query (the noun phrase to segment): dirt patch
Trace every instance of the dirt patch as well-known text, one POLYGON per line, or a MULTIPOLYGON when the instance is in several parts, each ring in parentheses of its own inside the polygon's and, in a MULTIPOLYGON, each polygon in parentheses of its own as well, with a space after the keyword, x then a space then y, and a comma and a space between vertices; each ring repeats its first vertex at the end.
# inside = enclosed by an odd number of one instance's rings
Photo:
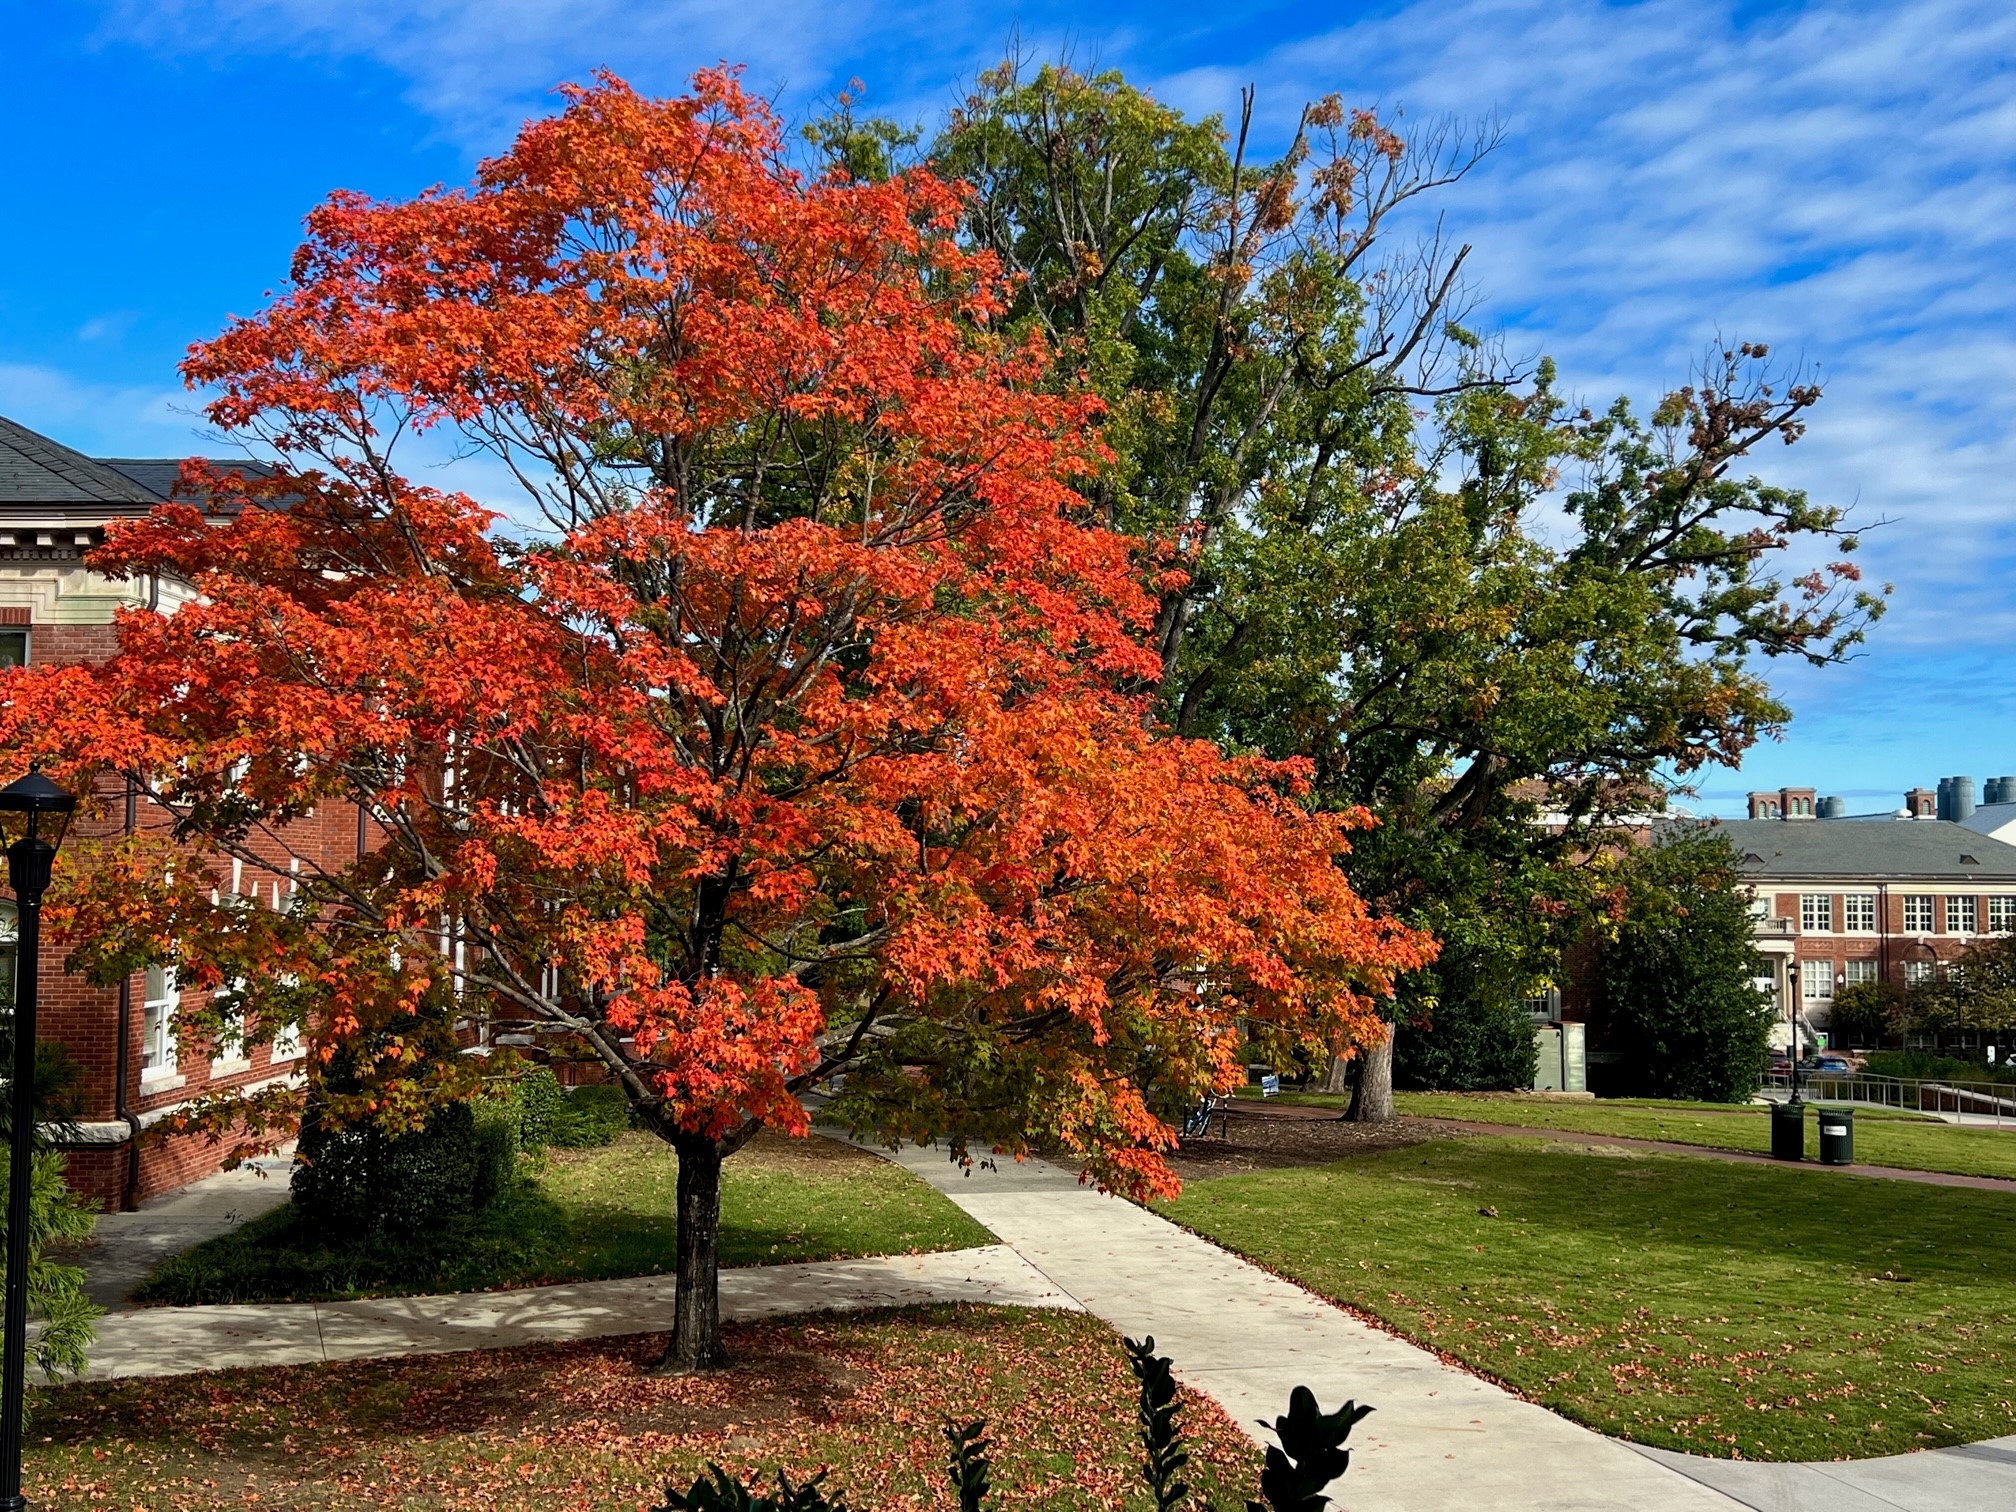
POLYGON ((1361 1125, 1315 1110, 1296 1108, 1243 1109, 1235 1106, 1226 1125, 1213 1122, 1214 1138, 1186 1141, 1168 1163, 1186 1183, 1254 1171, 1319 1165, 1420 1143, 1443 1134, 1429 1122, 1404 1117, 1383 1125, 1361 1125))

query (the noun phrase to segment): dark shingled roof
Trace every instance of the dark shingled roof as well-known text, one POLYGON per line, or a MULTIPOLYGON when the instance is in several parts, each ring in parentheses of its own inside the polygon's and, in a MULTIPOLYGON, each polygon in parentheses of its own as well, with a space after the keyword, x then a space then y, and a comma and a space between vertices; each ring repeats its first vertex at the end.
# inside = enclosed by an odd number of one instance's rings
POLYGON ((2016 882, 2016 846, 1998 841, 1953 822, 1924 819, 1859 822, 1816 820, 1721 820, 1716 826, 1731 839, 1746 875, 1767 878, 1849 878, 2016 882))
POLYGON ((102 504, 150 506, 160 501, 160 496, 119 471, 0 416, 0 504, 102 504))

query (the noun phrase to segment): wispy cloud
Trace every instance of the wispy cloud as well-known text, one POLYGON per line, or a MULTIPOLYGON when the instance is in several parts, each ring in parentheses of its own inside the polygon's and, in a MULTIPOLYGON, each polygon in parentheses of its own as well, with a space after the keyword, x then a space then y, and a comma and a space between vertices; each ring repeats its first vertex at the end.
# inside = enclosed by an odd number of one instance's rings
MULTIPOLYGON (((1746 780, 1825 776, 1881 789, 1926 745, 1917 727, 1958 714, 1985 753, 2016 718, 1999 654, 1954 652, 2016 637, 2016 438, 2007 396, 2016 356, 2016 124, 2016 11, 2003 0, 1840 0, 1775 11, 1732 0, 1423 0, 1336 25, 1333 12, 1308 12, 1312 33, 1283 37, 1292 12, 1196 15, 1131 0, 1068 22, 1078 57, 1114 64, 1190 110, 1229 111, 1248 80, 1276 118, 1328 90, 1425 115, 1500 115, 1509 141, 1486 168, 1443 198, 1449 232, 1476 245, 1471 267, 1484 307, 1519 350, 1554 354, 1569 388, 1598 403, 1624 391, 1645 399, 1678 380, 1717 337, 1760 340, 1820 373, 1828 393, 1799 447, 1757 459, 1760 473, 1894 524, 1867 537, 1863 567, 1898 590, 1868 659, 1818 676, 1774 668, 1800 716, 1790 739, 1746 763, 1746 780)), ((556 82, 610 64, 642 87, 670 91, 693 68, 725 57, 749 62, 751 82, 801 107, 858 72, 879 102, 918 100, 928 114, 955 80, 995 58, 1019 14, 1038 49, 1061 37, 1062 6, 958 0, 842 6, 802 0, 407 0, 115 0, 107 30, 166 50, 366 61, 403 79, 408 100, 469 152, 493 150, 556 82)))

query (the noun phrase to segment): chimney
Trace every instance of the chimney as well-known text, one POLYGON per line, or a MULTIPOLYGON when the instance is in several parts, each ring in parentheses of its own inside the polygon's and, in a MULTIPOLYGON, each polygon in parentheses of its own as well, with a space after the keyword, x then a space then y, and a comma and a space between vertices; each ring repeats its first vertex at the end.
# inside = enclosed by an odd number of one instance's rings
POLYGON ((1780 790, 1780 817, 1786 820, 1813 820, 1816 816, 1816 789, 1788 787, 1780 790))
POLYGON ((1957 776, 1949 779, 1950 789, 1948 818, 1957 822, 1963 821, 1972 815, 1976 808, 1974 784, 1972 776, 1957 776))
POLYGON ((1933 818, 1937 816, 1937 795, 1934 791, 1921 788, 1913 788, 1904 793, 1904 807, 1914 819, 1933 818))
POLYGON ((1768 792, 1752 792, 1748 795, 1748 817, 1753 820, 1780 818, 1779 795, 1768 792))

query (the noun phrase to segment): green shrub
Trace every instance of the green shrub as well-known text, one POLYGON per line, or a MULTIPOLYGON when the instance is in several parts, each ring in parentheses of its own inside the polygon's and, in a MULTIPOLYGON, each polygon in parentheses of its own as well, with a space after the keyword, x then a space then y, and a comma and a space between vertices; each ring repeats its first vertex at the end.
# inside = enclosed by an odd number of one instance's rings
POLYGON ((552 1071, 544 1067, 535 1067, 520 1076, 514 1084, 514 1093, 520 1113, 520 1137, 523 1148, 529 1151, 539 1150, 553 1142, 552 1136, 556 1121, 564 1117, 567 1099, 566 1090, 552 1071))
POLYGON ((1983 1061, 1968 1060, 1921 1050, 1872 1052, 1866 1059, 1863 1068, 1869 1075, 1908 1079, 2016 1083, 2016 1066, 2000 1064, 1991 1066, 1983 1061))
POLYGON ((515 1084, 521 1116, 521 1139, 525 1149, 603 1147, 613 1142, 630 1124, 630 1106, 622 1087, 611 1084, 590 1085, 568 1090, 550 1069, 540 1067, 526 1073, 515 1084))
POLYGON ((621 1087, 613 1084, 580 1086, 566 1093, 562 1114, 554 1123, 550 1143, 563 1148, 594 1148, 611 1144, 629 1127, 631 1115, 629 1100, 621 1087))
POLYGON ((495 1201, 511 1180, 518 1151, 518 1111, 505 1102, 455 1103, 436 1108, 421 1129, 394 1136, 368 1123, 332 1125, 311 1110, 302 1125, 292 1186, 294 1204, 313 1226, 331 1234, 379 1235, 435 1226, 451 1216, 478 1211, 495 1201))

